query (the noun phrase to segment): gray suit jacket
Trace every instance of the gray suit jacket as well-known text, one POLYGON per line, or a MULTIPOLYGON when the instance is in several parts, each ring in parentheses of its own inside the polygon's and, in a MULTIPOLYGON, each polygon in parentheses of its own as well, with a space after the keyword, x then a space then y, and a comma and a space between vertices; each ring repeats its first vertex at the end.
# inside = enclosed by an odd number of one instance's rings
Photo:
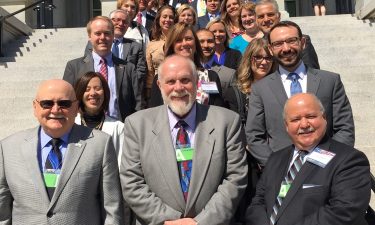
MULTIPOLYGON (((117 93, 118 101, 119 108, 121 116, 121 121, 125 119, 129 115, 142 108, 142 87, 139 87, 139 83, 137 75, 134 64, 122 60, 118 58, 113 56, 113 62, 115 66, 116 82, 117 93)), ((86 56, 69 61, 66 66, 63 78, 74 86, 77 80, 87 72, 90 71, 94 71, 94 62, 93 58, 91 54, 87 54, 86 56)))
POLYGON ((117 162, 112 140, 107 134, 81 126, 75 125, 71 131, 66 154, 64 158, 60 179, 50 202, 39 165, 37 151, 39 143, 38 137, 39 127, 20 132, 0 141, 0 224, 54 224, 59 225, 72 224, 91 225, 114 224, 121 224, 123 217, 121 188, 119 183, 117 162))
MULTIPOLYGON (((291 145, 291 141, 285 129, 284 121, 282 117, 283 108, 287 98, 281 79, 280 72, 276 71, 255 83, 252 87, 252 90, 249 101, 249 107, 246 128, 246 132, 247 140, 251 154, 264 166, 271 153, 291 145)), ((307 92, 315 94, 320 100, 324 106, 327 119, 327 135, 340 142, 353 146, 355 138, 354 131, 354 122, 351 107, 339 75, 331 72, 307 68, 307 92)))
POLYGON ((120 176, 124 197, 126 201, 137 216, 138 224, 150 224, 155 225, 162 224, 167 220, 174 220, 184 217, 194 218, 200 224, 229 224, 246 187, 247 181, 247 166, 243 140, 241 140, 241 125, 239 116, 229 110, 214 106, 205 106, 197 104, 195 139, 195 154, 193 160, 192 174, 187 202, 185 202, 181 188, 179 174, 176 161, 175 149, 171 137, 166 105, 143 110, 132 115, 125 120, 125 133, 124 148, 120 176))
POLYGON ((232 81, 235 76, 236 72, 236 70, 230 68, 225 66, 215 65, 214 64, 211 68, 211 70, 215 71, 218 75, 220 79, 220 81, 222 88, 222 93, 226 93, 227 89, 230 85, 232 81))

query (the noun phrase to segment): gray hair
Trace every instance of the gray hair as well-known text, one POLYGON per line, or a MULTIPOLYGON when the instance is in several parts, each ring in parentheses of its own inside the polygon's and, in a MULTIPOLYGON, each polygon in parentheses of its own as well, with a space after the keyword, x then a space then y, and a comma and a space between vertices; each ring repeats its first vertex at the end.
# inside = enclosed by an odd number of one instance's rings
POLYGON ((120 9, 116 9, 116 10, 111 11, 109 15, 110 20, 111 19, 113 18, 115 13, 123 13, 127 18, 127 23, 130 23, 130 20, 128 11, 120 9))
MULTIPOLYGON (((320 111, 324 116, 325 114, 325 109, 322 103, 318 97, 314 94, 310 93, 304 93, 310 96, 314 99, 315 103, 318 104, 320 111)), ((284 105, 283 112, 282 111, 282 115, 284 122, 286 119, 286 107, 289 102, 291 98, 289 98, 284 105)))
POLYGON ((162 68, 163 68, 165 63, 167 60, 167 59, 175 57, 179 57, 183 58, 188 62, 191 69, 194 77, 196 78, 198 77, 198 73, 195 65, 193 61, 190 59, 186 57, 180 56, 176 54, 172 54, 174 55, 171 55, 165 58, 162 63, 158 66, 157 72, 158 76, 158 80, 160 80, 160 76, 162 73, 161 74, 162 68))
POLYGON ((259 0, 256 2, 256 6, 261 5, 272 4, 277 13, 279 13, 279 8, 278 3, 274 0, 259 0))

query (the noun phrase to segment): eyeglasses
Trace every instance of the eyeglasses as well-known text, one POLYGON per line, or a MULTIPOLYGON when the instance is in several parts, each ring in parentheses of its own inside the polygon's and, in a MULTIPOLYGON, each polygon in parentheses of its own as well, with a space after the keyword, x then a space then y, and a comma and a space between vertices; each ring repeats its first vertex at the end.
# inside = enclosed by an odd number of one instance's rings
POLYGON ((129 22, 127 20, 123 20, 119 18, 111 18, 112 21, 116 23, 122 22, 122 24, 126 24, 129 22))
POLYGON ((289 45, 293 45, 293 46, 297 45, 300 39, 299 37, 294 37, 281 41, 276 41, 270 44, 274 48, 280 48, 285 44, 283 43, 287 43, 289 45))
POLYGON ((270 56, 262 57, 264 56, 254 56, 252 57, 255 62, 260 63, 264 60, 267 62, 269 62, 273 61, 273 58, 270 56))
POLYGON ((63 109, 67 109, 71 107, 74 101, 75 102, 78 100, 59 100, 55 101, 51 100, 40 100, 42 101, 34 100, 39 103, 40 106, 44 109, 52 109, 55 104, 56 103, 59 108, 63 109))

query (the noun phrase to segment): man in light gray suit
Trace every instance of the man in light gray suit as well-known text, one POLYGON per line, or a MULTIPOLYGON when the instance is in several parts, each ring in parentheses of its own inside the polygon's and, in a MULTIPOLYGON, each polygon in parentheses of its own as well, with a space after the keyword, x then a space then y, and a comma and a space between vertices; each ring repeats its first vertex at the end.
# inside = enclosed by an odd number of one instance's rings
POLYGON ((14 134, 0 142, 0 224, 54 224, 59 225, 72 224, 91 225, 114 224, 122 224, 122 200, 116 156, 111 138, 104 133, 81 126, 74 125, 74 119, 78 110, 78 105, 73 88, 70 84, 62 80, 50 80, 42 83, 39 88, 33 104, 35 117, 39 120, 40 126, 14 134))
POLYGON ((124 198, 137 216, 137 224, 167 225, 180 224, 208 224, 212 225, 231 224, 232 218, 245 189, 247 182, 247 167, 239 115, 220 107, 202 105, 195 102, 197 86, 197 73, 193 62, 189 59, 181 56, 174 55, 165 59, 158 69, 159 78, 158 83, 165 105, 140 111, 132 115, 125 120, 125 131, 124 148, 120 176, 124 198))
POLYGON ((288 98, 295 93, 301 92, 305 93, 307 92, 312 93, 318 97, 326 110, 327 128, 327 135, 337 141, 353 146, 355 138, 354 131, 354 122, 351 107, 339 75, 335 73, 309 68, 301 60, 301 53, 305 45, 305 40, 298 25, 290 21, 282 21, 271 28, 268 39, 270 48, 276 61, 279 65, 278 70, 257 82, 252 86, 252 90, 249 101, 249 108, 246 129, 246 134, 249 148, 252 155, 257 159, 261 166, 264 166, 268 158, 272 152, 277 151, 292 144, 287 134, 282 117, 283 106, 288 98))

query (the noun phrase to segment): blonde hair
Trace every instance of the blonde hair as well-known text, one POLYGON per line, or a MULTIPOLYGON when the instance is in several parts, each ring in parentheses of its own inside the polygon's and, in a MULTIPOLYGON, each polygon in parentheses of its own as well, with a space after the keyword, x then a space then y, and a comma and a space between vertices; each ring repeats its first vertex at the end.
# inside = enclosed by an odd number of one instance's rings
POLYGON ((242 23, 241 16, 242 10, 245 10, 250 11, 255 17, 255 9, 256 5, 252 2, 248 2, 246 3, 242 5, 241 4, 239 11, 240 9, 239 19, 238 17, 239 24, 241 29, 245 30, 245 28, 244 28, 242 23))
POLYGON ((230 38, 227 27, 224 21, 219 18, 217 18, 212 20, 206 25, 206 29, 208 29, 214 24, 219 23, 223 25, 224 27, 226 39, 224 43, 224 46, 227 47, 229 46, 229 40, 230 38))
POLYGON ((180 16, 183 12, 183 11, 187 10, 191 10, 193 15, 193 24, 192 24, 193 26, 196 25, 197 21, 197 14, 193 7, 188 4, 182 4, 181 6, 177 8, 176 12, 177 22, 180 16))

